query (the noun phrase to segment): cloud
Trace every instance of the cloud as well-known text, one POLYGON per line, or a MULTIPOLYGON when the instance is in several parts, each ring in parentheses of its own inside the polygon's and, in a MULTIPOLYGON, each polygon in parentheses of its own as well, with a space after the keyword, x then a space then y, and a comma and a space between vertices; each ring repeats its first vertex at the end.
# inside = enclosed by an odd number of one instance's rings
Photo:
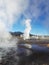
POLYGON ((21 14, 21 12, 22 14, 27 7, 29 5, 27 4, 28 0, 0 0, 0 18, 2 21, 3 22, 8 26, 11 27, 16 19, 18 19, 21 14))
MULTIPOLYGON (((0 20, 1 22, 0 22, 0 25, 1 27, 0 28, 3 27, 2 29, 8 30, 8 29, 11 29, 15 21, 17 21, 17 19, 19 19, 20 16, 21 16, 22 13, 26 19, 31 19, 31 20, 34 18, 35 20, 37 20, 37 23, 40 18, 39 17, 41 16, 45 17, 44 20, 42 21, 42 24, 46 27, 47 27, 47 24, 49 28, 49 24, 48 23, 49 23, 49 0, 0 0, 0 20), (4 28, 3 25, 1 26, 1 24, 4 24, 4 28)), ((4 30, 3 31, 4 31, 4 30)))
POLYGON ((47 28, 48 30, 49 26, 49 0, 30 0, 29 4, 27 8, 23 14, 25 17, 26 18, 33 19, 31 20, 35 19, 37 21, 35 22, 36 24, 39 20, 39 23, 43 25, 45 28, 46 29, 47 28))

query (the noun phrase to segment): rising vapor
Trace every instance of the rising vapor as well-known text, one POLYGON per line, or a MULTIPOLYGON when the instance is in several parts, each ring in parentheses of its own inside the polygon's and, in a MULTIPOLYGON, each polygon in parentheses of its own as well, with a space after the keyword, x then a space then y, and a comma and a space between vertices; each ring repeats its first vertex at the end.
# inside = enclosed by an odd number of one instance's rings
MULTIPOLYGON (((16 19, 17 20, 18 19, 21 13, 25 11, 28 5, 27 3, 26 5, 24 4, 28 2, 28 0, 0 0, 0 42, 1 44, 4 43, 5 44, 6 43, 10 43, 9 40, 10 38, 11 40, 11 36, 9 32, 9 31, 12 27, 16 19), (5 43, 2 41, 1 43, 1 39, 4 40, 6 40, 5 43)), ((1 45, 1 46, 2 46, 3 45, 1 45)))
MULTIPOLYGON (((9 33, 9 30, 11 30, 12 29, 12 27, 15 21, 17 21, 17 20, 21 14, 22 13, 25 11, 25 9, 27 8, 28 4, 26 4, 28 2, 28 0, 0 0, 0 48, 4 48, 5 49, 6 48, 7 51, 8 51, 7 48, 9 48, 9 47, 15 47, 18 40, 17 40, 17 38, 12 38, 11 34, 9 33), (26 5, 25 4, 26 4, 26 5)), ((0 52, 0 55, 2 55, 2 52, 0 52)), ((0 57, 1 58, 1 56, 0 57)))
POLYGON ((26 28, 25 28, 23 36, 25 41, 26 38, 27 39, 31 38, 30 37, 31 26, 30 22, 31 24, 31 19, 27 19, 25 22, 25 24, 26 28))

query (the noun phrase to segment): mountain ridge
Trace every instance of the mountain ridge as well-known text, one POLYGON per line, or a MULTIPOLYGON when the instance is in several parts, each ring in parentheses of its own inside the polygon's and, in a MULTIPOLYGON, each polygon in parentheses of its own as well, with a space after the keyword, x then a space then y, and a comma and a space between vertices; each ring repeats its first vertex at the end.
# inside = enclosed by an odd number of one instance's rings
MULTIPOLYGON (((22 32, 18 31, 16 32, 10 32, 10 34, 15 36, 19 36, 25 34, 22 32)), ((33 36, 33 34, 30 34, 30 36, 33 36)))

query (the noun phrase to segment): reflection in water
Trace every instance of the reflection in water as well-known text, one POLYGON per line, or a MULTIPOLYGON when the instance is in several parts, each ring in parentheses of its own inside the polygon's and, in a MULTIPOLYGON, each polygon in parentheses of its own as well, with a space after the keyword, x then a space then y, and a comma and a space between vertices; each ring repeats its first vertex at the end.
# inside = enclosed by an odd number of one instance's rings
POLYGON ((23 47, 26 45, 24 44, 19 44, 17 50, 15 46, 15 48, 11 48, 9 52, 6 53, 6 55, 2 56, 2 60, 0 64, 3 65, 49 65, 49 48, 45 47, 42 47, 35 44, 31 46, 31 50, 30 48, 23 47))

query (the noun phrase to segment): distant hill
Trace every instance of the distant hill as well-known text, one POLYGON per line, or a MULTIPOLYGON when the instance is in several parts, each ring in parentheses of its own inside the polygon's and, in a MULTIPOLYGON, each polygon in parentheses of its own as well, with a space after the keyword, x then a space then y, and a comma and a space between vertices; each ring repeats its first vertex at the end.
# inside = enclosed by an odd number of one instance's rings
POLYGON ((11 35, 18 36, 22 35, 24 33, 17 31, 19 32, 11 32, 10 31, 11 35))

